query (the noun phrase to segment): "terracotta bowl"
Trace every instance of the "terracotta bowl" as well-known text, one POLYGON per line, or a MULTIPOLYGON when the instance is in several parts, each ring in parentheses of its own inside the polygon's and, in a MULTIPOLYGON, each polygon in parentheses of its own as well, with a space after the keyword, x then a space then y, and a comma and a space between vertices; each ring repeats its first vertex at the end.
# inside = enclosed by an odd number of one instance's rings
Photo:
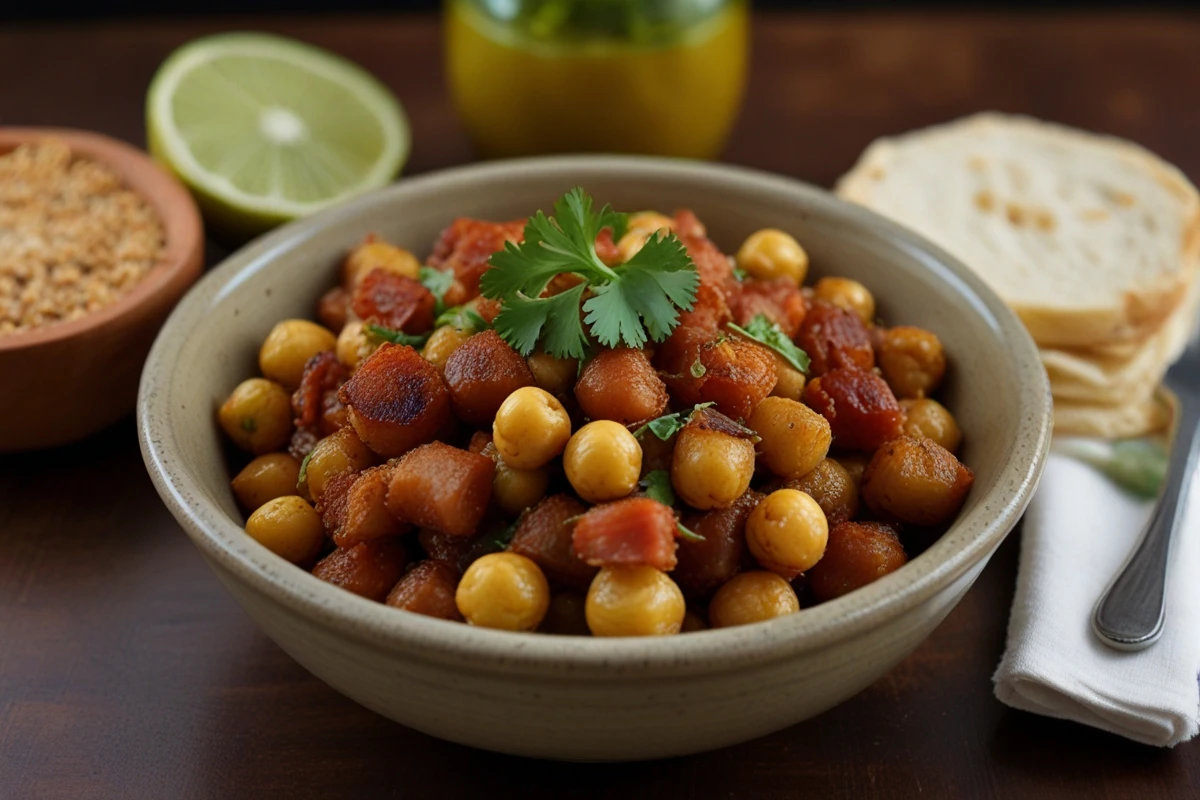
POLYGON ((162 497, 223 583, 264 631, 299 662, 339 691, 390 719, 445 739, 507 753, 574 760, 646 759, 708 750, 755 738, 818 714, 867 687, 920 644, 962 597, 1023 511, 1041 473, 1050 437, 1050 393, 1035 347, 1016 318, 971 272, 919 236, 803 183, 727 166, 629 157, 564 157, 491 163, 414 178, 277 231, 236 254, 202 281, 169 318, 146 364, 139 402, 139 433, 147 467, 162 497), (810 252, 814 274, 840 273, 859 279, 873 290, 885 319, 929 327, 944 340, 952 367, 945 394, 966 435, 965 460, 975 471, 976 483, 959 518, 938 541, 902 569, 845 597, 767 623, 665 638, 599 639, 499 632, 410 614, 348 594, 273 555, 244 534, 213 412, 237 383, 253 373, 258 346, 277 319, 310 316, 320 292, 334 283, 339 257, 371 231, 423 253, 455 215, 509 220, 545 208, 575 184, 620 208, 694 209, 719 245, 731 252, 749 232, 766 225, 792 231, 810 252))
POLYGON ((82 131, 45 128, 0 128, 0 155, 25 143, 53 137, 66 143, 74 155, 106 164, 157 210, 166 230, 166 249, 161 261, 132 289, 109 306, 75 320, 12 334, 0 334, 0 375, 4 375, 4 391, 0 392, 0 453, 54 446, 74 441, 107 426, 133 409, 143 362, 159 328, 176 302, 200 275, 203 255, 203 234, 198 210, 185 188, 135 147, 107 137, 82 131))

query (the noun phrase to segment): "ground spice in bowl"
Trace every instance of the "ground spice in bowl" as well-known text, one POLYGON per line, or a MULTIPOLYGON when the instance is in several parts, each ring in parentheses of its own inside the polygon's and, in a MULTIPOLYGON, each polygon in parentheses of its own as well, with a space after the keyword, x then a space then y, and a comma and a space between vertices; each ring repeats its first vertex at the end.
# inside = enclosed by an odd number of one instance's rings
POLYGON ((164 226, 157 212, 142 196, 127 187, 118 174, 103 163, 74 156, 66 143, 50 139, 20 146, 0 158, 0 336, 82 317, 113 303, 146 276, 165 254, 164 226))

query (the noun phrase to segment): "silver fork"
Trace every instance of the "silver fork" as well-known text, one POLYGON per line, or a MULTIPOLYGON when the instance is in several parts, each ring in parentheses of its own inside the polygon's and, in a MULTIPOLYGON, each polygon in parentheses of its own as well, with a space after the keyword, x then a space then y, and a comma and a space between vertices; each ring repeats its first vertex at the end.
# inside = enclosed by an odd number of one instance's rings
POLYGON ((1166 374, 1164 384, 1177 396, 1176 420, 1167 475, 1152 514, 1136 548, 1097 603, 1093 615, 1093 630, 1104 643, 1116 649, 1131 651, 1148 648, 1161 636, 1165 620, 1165 596, 1167 569, 1172 539, 1182 525, 1188 501, 1187 494, 1200 457, 1200 339, 1194 335, 1188 348, 1166 374))

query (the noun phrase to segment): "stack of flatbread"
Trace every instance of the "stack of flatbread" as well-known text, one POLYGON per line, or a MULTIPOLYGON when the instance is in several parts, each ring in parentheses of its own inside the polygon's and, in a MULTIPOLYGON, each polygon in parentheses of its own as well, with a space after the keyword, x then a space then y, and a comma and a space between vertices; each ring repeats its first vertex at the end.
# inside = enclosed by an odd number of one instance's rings
POLYGON ((1158 388, 1165 370, 1183 350, 1200 306, 1200 198, 1191 183, 1175 168, 1133 143, 1024 118, 988 113, 873 143, 838 185, 837 192, 919 232, 970 266, 1017 312, 1039 346, 1054 396, 1056 433, 1117 438, 1157 431, 1169 422, 1170 406, 1158 388))

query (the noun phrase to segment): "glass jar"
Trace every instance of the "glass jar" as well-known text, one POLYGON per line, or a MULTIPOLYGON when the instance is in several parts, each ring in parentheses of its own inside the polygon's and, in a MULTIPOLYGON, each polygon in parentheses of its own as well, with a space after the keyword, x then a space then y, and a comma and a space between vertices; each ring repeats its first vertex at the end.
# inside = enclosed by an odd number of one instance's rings
POLYGON ((501 157, 560 152, 625 152, 712 159, 722 150, 741 102, 748 58, 749 16, 746 0, 446 0, 446 59, 450 88, 460 116, 482 156, 501 157))

